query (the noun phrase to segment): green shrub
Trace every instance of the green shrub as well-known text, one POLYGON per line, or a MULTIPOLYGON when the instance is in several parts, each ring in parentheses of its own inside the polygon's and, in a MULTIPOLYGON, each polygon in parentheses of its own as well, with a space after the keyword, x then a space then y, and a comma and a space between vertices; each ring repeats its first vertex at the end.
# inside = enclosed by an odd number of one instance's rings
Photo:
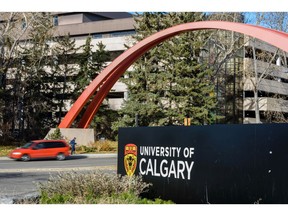
POLYGON ((54 132, 50 134, 46 137, 50 140, 59 140, 64 139, 64 138, 59 128, 58 127, 53 131, 54 132))
POLYGON ((157 198, 155 201, 141 198, 140 194, 147 191, 151 185, 142 181, 141 176, 135 176, 131 177, 125 176, 121 177, 114 174, 110 174, 99 171, 81 172, 71 171, 73 172, 59 173, 55 177, 51 176, 47 182, 37 184, 41 195, 39 203, 44 204, 67 204, 65 203, 74 204, 118 204, 150 204, 155 203, 159 204, 166 203, 164 204, 173 203, 170 201, 165 201, 157 198))
POLYGON ((76 146, 76 152, 79 153, 91 153, 108 152, 116 152, 118 147, 118 143, 115 141, 106 140, 102 140, 100 141, 96 141, 95 143, 91 143, 86 146, 76 146))
POLYGON ((110 143, 111 142, 105 141, 99 141, 102 142, 101 145, 100 151, 108 152, 113 150, 113 148, 110 143))
POLYGON ((8 156, 9 152, 13 150, 14 148, 15 150, 15 146, 0 146, 0 156, 8 156))

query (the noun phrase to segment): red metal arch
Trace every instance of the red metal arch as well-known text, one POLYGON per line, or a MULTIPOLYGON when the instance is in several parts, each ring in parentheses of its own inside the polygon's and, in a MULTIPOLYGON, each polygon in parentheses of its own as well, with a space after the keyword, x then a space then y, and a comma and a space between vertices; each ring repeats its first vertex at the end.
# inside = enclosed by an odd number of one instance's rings
POLYGON ((69 128, 79 113, 87 102, 97 90, 99 90, 88 107, 78 125, 79 128, 87 128, 95 115, 104 99, 122 74, 143 54, 158 44, 167 39, 184 32, 189 31, 209 29, 217 29, 234 31, 248 35, 257 38, 275 46, 287 52, 288 52, 288 34, 286 33, 262 27, 240 23, 221 21, 204 21, 200 22, 197 22, 182 24, 163 30, 154 34, 139 42, 119 56, 99 74, 83 92, 73 105, 62 121, 59 125, 59 128, 69 128))

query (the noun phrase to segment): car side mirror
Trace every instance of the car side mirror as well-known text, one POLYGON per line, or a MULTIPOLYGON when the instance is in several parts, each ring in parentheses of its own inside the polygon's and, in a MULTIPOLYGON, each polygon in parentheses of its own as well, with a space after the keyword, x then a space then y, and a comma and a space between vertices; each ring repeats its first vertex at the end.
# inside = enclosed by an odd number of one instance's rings
POLYGON ((37 150, 37 148, 36 147, 32 147, 32 150, 37 150))

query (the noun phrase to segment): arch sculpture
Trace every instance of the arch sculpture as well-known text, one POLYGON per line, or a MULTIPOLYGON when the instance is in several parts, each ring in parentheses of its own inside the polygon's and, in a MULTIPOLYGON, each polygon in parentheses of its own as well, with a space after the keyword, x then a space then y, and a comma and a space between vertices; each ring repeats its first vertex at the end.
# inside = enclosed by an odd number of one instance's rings
POLYGON ((202 21, 200 22, 195 22, 177 25, 158 32, 142 40, 119 56, 99 74, 83 92, 75 102, 58 127, 61 128, 69 128, 79 113, 90 98, 95 94, 94 98, 89 105, 78 125, 79 128, 87 128, 95 115, 104 99, 110 90, 120 77, 139 57, 152 48, 165 40, 181 33, 189 31, 213 29, 217 29, 233 31, 241 33, 257 38, 283 50, 288 53, 288 34, 286 33, 258 26, 240 23, 221 21, 202 21))

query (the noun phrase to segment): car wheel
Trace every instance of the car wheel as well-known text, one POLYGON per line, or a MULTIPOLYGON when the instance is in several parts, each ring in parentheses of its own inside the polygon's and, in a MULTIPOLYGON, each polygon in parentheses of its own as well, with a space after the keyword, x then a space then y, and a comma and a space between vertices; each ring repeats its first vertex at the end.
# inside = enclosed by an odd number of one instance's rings
POLYGON ((64 160, 65 159, 65 155, 63 153, 59 153, 56 157, 57 160, 64 160))
POLYGON ((29 161, 30 160, 30 156, 26 154, 24 154, 23 156, 22 154, 21 160, 24 161, 29 161))

